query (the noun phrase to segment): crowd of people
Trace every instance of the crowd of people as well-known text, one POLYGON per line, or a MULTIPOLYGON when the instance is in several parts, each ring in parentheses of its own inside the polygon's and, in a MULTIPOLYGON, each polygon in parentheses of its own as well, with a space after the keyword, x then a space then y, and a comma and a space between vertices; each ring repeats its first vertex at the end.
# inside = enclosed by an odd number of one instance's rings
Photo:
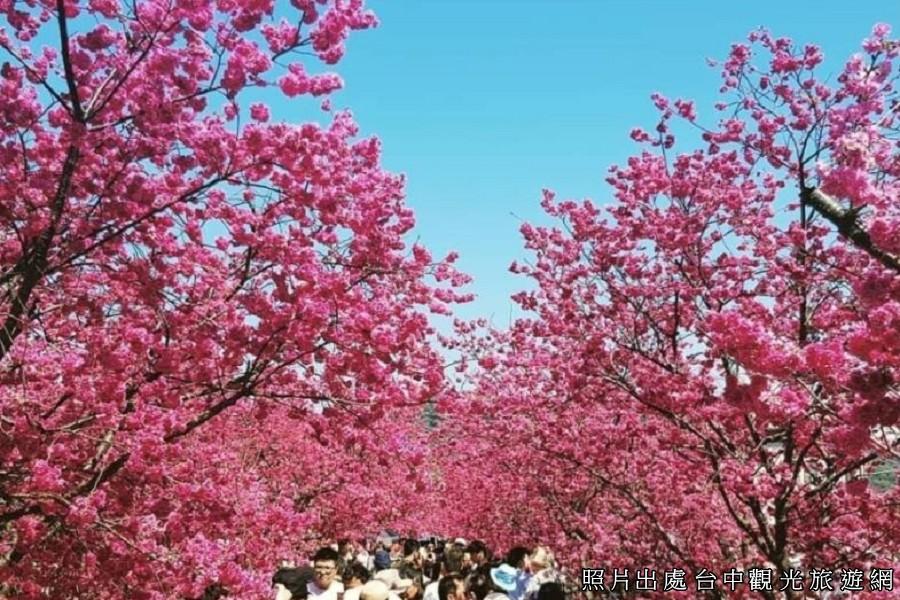
POLYGON ((272 578, 275 600, 565 600, 564 578, 557 569, 552 552, 544 546, 529 548, 518 546, 511 548, 501 560, 495 559, 487 546, 479 540, 468 542, 461 538, 452 540, 406 540, 379 539, 371 548, 344 539, 334 546, 323 546, 313 555, 309 565, 281 567, 272 578))

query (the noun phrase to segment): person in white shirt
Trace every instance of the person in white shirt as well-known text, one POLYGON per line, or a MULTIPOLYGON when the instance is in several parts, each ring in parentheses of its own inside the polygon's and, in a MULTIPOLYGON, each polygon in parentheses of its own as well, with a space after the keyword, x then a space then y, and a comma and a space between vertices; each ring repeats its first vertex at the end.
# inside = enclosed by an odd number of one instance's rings
POLYGON ((317 551, 313 558, 313 567, 314 571, 313 580, 308 583, 308 600, 339 600, 339 596, 344 593, 344 586, 337 578, 337 571, 338 555, 337 551, 329 547, 323 547, 317 551))
POLYGON ((364 543, 360 542, 357 546, 358 551, 355 557, 356 561, 358 562, 371 572, 374 566, 373 562, 373 558, 365 547, 364 543))

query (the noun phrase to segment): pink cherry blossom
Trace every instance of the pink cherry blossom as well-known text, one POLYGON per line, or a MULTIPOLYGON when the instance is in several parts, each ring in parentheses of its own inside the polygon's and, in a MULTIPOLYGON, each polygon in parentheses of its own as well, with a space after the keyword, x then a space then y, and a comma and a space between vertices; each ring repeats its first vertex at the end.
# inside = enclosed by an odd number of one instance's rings
MULTIPOLYGON (((719 123, 701 123, 690 101, 650 97, 658 112, 657 138, 608 174, 612 197, 605 205, 558 198, 545 190, 541 204, 553 223, 520 227, 529 258, 510 267, 531 284, 514 298, 526 315, 505 331, 459 322, 453 348, 468 360, 457 368, 461 392, 442 398, 443 419, 435 436, 441 472, 461 501, 442 513, 443 522, 504 548, 513 543, 550 543, 574 579, 581 565, 723 571, 730 568, 849 565, 866 555, 897 568, 899 486, 877 489, 868 478, 900 457, 898 379, 900 364, 900 171, 897 167, 896 116, 884 112, 898 103, 896 55, 900 46, 880 24, 862 47, 869 54, 850 58, 837 82, 818 73, 822 52, 757 30, 746 44, 735 44, 724 63, 721 107, 730 111, 719 123), (704 143, 699 146, 668 138, 673 110, 696 126, 704 143)), ((652 141, 651 135, 636 127, 629 136, 639 142, 652 141)), ((694 590, 658 596, 697 597, 694 590)))
POLYGON ((425 490, 429 455, 420 418, 422 407, 444 388, 443 358, 433 343, 428 311, 443 313, 468 297, 457 289, 469 281, 451 263, 409 248, 406 238, 415 221, 404 201, 404 179, 381 169, 379 141, 361 138, 349 112, 328 115, 325 124, 274 121, 268 107, 281 93, 302 103, 340 88, 339 75, 303 67, 302 46, 313 46, 319 56, 334 64, 351 32, 375 25, 361 1, 293 2, 290 28, 275 19, 272 1, 141 0, 135 4, 92 0, 52 5, 41 3, 0 5, 0 49, 8 55, 0 74, 0 126, 4 204, 0 214, 0 276, 6 293, 0 301, 0 593, 19 598, 197 598, 222 588, 233 598, 259 598, 268 593, 270 575, 281 559, 299 560, 315 546, 339 536, 373 535, 388 521, 410 528, 429 506, 374 491, 407 486, 425 490), (34 52, 33 39, 57 48, 34 52))

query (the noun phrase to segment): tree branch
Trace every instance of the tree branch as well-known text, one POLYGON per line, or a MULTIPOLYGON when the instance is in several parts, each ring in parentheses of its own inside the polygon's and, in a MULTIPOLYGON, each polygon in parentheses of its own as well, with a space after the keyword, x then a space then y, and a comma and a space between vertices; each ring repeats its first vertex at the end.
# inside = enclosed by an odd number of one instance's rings
POLYGON ((845 209, 839 202, 815 188, 804 187, 801 192, 801 200, 816 209, 821 215, 835 226, 840 234, 850 240, 854 245, 863 250, 887 268, 900 273, 900 260, 876 247, 872 241, 870 235, 858 222, 858 211, 854 209, 845 209))
POLYGON ((65 13, 65 5, 64 0, 57 0, 56 4, 57 12, 57 18, 60 35, 60 46, 66 81, 68 86, 71 99, 72 110, 74 119, 80 123, 85 123, 85 116, 80 101, 77 87, 77 83, 72 66, 69 47, 70 43, 67 27, 67 19, 65 13))
POLYGON ((70 146, 68 150, 55 196, 52 203, 50 221, 47 227, 32 247, 24 251, 21 257, 13 269, 13 273, 18 273, 23 277, 11 301, 11 305, 3 326, 0 330, 0 361, 4 358, 11 348, 14 341, 22 330, 24 318, 27 313, 32 292, 43 277, 47 269, 47 257, 64 209, 72 179, 79 156, 79 150, 74 146, 70 146))

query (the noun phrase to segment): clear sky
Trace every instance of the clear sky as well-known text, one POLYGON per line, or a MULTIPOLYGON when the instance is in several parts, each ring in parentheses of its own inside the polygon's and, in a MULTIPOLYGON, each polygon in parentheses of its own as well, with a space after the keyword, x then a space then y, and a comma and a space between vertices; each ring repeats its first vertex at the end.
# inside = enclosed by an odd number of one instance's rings
POLYGON ((724 58, 732 42, 743 41, 750 30, 762 26, 802 43, 816 42, 825 50, 828 70, 835 71, 878 21, 900 26, 900 0, 811 1, 573 0, 366 0, 382 21, 378 29, 354 34, 339 68, 347 87, 332 99, 336 108, 351 107, 364 135, 377 134, 383 142, 385 168, 407 174, 408 203, 416 210, 419 238, 438 256, 454 248, 462 255, 458 266, 476 278, 472 288, 478 299, 458 312, 464 318, 489 317, 496 326, 507 326, 512 304, 508 296, 527 284, 507 271, 512 260, 526 256, 518 230, 523 221, 541 221, 540 190, 547 186, 562 196, 608 201, 611 193, 604 179, 609 165, 622 162, 635 148, 627 134, 633 126, 654 127, 656 114, 648 97, 653 92, 698 100, 699 117, 712 119, 719 71, 706 65, 706 58, 724 58))

